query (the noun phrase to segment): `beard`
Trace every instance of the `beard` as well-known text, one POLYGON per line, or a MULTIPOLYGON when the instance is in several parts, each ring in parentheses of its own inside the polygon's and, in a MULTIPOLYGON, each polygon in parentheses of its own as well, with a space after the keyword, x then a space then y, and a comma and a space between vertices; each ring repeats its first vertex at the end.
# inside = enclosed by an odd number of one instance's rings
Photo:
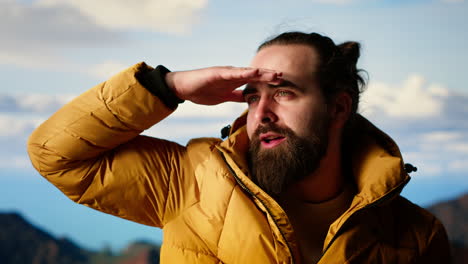
POLYGON ((250 169, 252 173, 252 180, 267 193, 273 197, 277 196, 293 183, 300 181, 315 171, 319 166, 322 159, 326 153, 328 145, 328 116, 322 116, 318 122, 314 122, 314 127, 310 127, 310 134, 306 137, 300 137, 293 132, 290 128, 284 128, 271 123, 265 125, 259 126, 252 136, 248 153, 248 160, 250 169), (285 136, 286 140, 277 146, 271 149, 261 149, 260 133, 273 132, 285 136))

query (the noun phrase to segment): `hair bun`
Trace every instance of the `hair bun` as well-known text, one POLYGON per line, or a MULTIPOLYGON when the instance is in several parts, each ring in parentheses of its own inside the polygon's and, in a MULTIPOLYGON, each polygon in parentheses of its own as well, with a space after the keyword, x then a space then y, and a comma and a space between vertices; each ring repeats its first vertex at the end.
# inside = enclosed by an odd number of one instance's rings
POLYGON ((339 50, 340 50, 342 55, 346 60, 347 62, 355 67, 360 56, 360 44, 357 42, 351 41, 347 41, 337 46, 339 50))

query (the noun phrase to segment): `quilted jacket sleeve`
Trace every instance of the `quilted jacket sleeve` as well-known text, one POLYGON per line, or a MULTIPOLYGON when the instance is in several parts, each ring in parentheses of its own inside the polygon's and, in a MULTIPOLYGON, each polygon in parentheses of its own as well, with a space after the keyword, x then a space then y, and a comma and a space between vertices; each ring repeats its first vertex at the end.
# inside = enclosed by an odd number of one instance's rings
POLYGON ((161 227, 177 215, 179 211, 195 202, 196 192, 192 168, 186 154, 186 148, 173 142, 138 135, 143 131, 169 115, 172 111, 140 84, 135 77, 140 71, 150 69, 146 64, 140 63, 116 75, 106 82, 92 88, 63 107, 33 132, 28 141, 28 151, 33 165, 44 177, 58 188, 73 201, 110 214, 143 224, 161 227))

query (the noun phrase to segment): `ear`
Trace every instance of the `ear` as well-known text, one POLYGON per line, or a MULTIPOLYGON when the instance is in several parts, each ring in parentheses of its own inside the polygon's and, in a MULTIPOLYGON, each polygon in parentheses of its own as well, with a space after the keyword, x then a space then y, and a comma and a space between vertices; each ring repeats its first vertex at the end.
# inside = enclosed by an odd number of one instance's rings
POLYGON ((329 114, 333 122, 338 128, 342 128, 348 120, 352 110, 352 101, 351 97, 348 93, 344 92, 339 92, 332 100, 332 102, 329 114))

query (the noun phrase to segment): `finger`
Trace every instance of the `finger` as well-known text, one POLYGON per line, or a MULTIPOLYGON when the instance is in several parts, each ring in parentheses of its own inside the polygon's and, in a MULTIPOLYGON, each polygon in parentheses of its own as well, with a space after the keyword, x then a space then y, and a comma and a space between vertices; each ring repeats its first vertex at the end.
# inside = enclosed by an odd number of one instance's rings
POLYGON ((280 71, 275 70, 260 68, 258 68, 257 77, 263 77, 266 79, 271 79, 271 80, 278 77, 280 77, 284 74, 280 71))
POLYGON ((261 74, 266 73, 278 73, 278 71, 270 69, 264 68, 259 68, 259 70, 261 74))
POLYGON ((275 82, 279 80, 282 75, 282 72, 274 71, 275 70, 257 68, 243 67, 229 67, 231 68, 226 68, 220 73, 220 77, 225 80, 232 81, 241 81, 246 83, 255 81, 266 82, 275 82))
POLYGON ((269 83, 276 84, 281 82, 282 80, 282 73, 272 72, 263 72, 265 73, 261 74, 257 77, 256 77, 254 81, 259 82, 269 83))
POLYGON ((239 78, 238 80, 242 80, 248 82, 256 81, 265 82, 275 82, 281 80, 282 72, 274 71, 274 70, 254 68, 249 68, 251 69, 245 69, 244 71, 240 72, 239 76, 235 76, 239 78))
POLYGON ((281 78, 283 74, 281 71, 278 71, 270 69, 260 68, 259 71, 259 81, 267 81, 267 82, 271 81, 275 81, 281 78))
POLYGON ((228 78, 232 80, 235 79, 241 80, 246 79, 254 78, 258 76, 259 74, 259 69, 257 68, 250 68, 244 67, 242 68, 235 68, 231 69, 228 73, 228 78))
POLYGON ((241 70, 240 70, 239 74, 239 78, 242 79, 249 79, 257 77, 260 75, 260 69, 256 68, 245 68, 241 70))
POLYGON ((227 68, 225 73, 227 78, 232 79, 249 79, 258 77, 263 75, 267 76, 271 76, 275 74, 278 76, 282 76, 282 72, 275 71, 275 70, 259 68, 247 67, 230 67, 232 68, 227 68))

